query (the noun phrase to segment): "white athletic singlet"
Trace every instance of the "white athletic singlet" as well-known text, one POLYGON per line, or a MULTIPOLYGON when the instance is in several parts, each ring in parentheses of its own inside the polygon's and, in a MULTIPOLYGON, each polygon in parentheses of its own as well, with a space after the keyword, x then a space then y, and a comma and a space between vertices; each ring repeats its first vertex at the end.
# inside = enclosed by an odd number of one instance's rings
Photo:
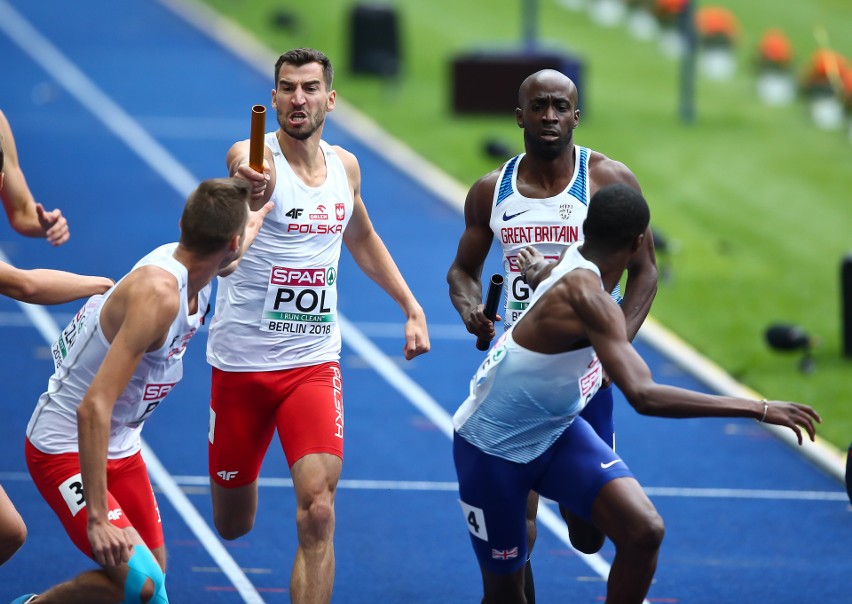
POLYGON ((246 252, 235 272, 219 280, 214 316, 210 326, 206 359, 212 366, 225 371, 267 371, 314 365, 339 359, 341 340, 337 320, 337 271, 344 231, 352 215, 354 202, 345 168, 337 153, 324 141, 319 142, 328 168, 325 183, 315 187, 307 186, 290 167, 279 146, 275 132, 266 133, 265 144, 273 150, 277 180, 271 199, 275 204, 252 245, 246 252))
MULTIPOLYGON (((173 257, 177 242, 158 247, 136 263, 132 270, 151 264, 170 272, 177 280, 176 286, 181 293, 179 311, 161 348, 144 354, 129 383, 116 401, 110 423, 108 458, 117 460, 134 454, 141 449, 140 433, 143 423, 182 377, 182 360, 187 344, 202 323, 207 310, 212 287, 209 283, 197 293, 198 308, 195 314, 189 314, 189 303, 186 297, 188 275, 186 267, 173 257)), ((76 411, 110 347, 101 329, 99 321, 101 310, 115 288, 103 294, 91 297, 62 332, 52 349, 55 371, 49 380, 47 391, 41 395, 27 427, 27 437, 38 450, 51 454, 78 452, 78 436, 76 411)))
POLYGON ((520 194, 517 188, 518 167, 526 154, 519 155, 511 159, 503 166, 494 194, 490 225, 502 247, 503 264, 505 275, 505 311, 503 315, 506 328, 510 327, 528 305, 531 291, 520 275, 517 263, 517 253, 523 248, 532 245, 548 260, 556 261, 564 248, 583 238, 582 226, 587 214, 589 199, 588 165, 590 150, 576 145, 575 162, 572 179, 564 190, 555 196, 548 198, 529 198, 520 194))
MULTIPOLYGON (((470 382, 470 394, 453 416, 454 428, 464 439, 486 453, 514 462, 527 463, 544 453, 572 423, 601 385, 602 368, 592 346, 559 354, 546 354, 531 351, 520 346, 513 340, 513 328, 509 328, 496 342, 470 382)), ((576 269, 591 270, 600 277, 597 266, 583 258, 578 249, 580 245, 574 245, 565 254, 559 264, 561 275, 576 269)), ((538 287, 529 302, 528 309, 559 279, 544 280, 538 287)))

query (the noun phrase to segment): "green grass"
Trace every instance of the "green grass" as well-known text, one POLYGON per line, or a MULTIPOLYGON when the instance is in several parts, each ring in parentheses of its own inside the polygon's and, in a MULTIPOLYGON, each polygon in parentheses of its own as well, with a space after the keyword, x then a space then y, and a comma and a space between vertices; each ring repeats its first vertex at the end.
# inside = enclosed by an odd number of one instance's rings
MULTIPOLYGON (((720 2, 739 17, 744 34, 738 49, 739 71, 734 79, 721 83, 698 78, 696 122, 685 126, 678 118, 678 64, 662 56, 655 43, 632 40, 623 28, 606 29, 594 24, 585 13, 566 10, 553 0, 540 2, 540 36, 544 43, 581 56, 586 61, 582 93, 589 103, 575 140, 626 163, 637 175, 652 206, 652 223, 672 241, 673 253, 661 260, 671 267, 672 278, 662 283, 651 314, 742 382, 769 397, 812 403, 824 417, 821 435, 844 448, 852 436, 852 360, 841 357, 839 269, 842 257, 852 250, 852 147, 846 133, 818 131, 811 125, 803 104, 772 109, 756 101, 751 63, 759 35, 769 27, 782 27, 792 40, 800 68, 815 48, 813 26, 824 25, 837 50, 852 58, 852 5, 846 0, 720 2), (800 324, 823 341, 816 352, 817 372, 806 376, 795 370, 799 356, 768 351, 763 339, 764 327, 775 320, 800 324)), ((520 0, 396 2, 402 22, 404 73, 395 83, 352 74, 349 69, 349 12, 354 3, 334 0, 288 5, 272 0, 206 0, 209 4, 242 24, 275 52, 302 45, 322 48, 335 61, 337 94, 466 185, 496 166, 481 150, 485 137, 500 139, 516 152, 523 147, 512 113, 499 117, 458 117, 450 112, 450 60, 456 53, 486 47, 506 47, 521 40, 520 0), (301 28, 293 35, 273 28, 268 18, 274 9, 285 7, 297 16, 301 28)))

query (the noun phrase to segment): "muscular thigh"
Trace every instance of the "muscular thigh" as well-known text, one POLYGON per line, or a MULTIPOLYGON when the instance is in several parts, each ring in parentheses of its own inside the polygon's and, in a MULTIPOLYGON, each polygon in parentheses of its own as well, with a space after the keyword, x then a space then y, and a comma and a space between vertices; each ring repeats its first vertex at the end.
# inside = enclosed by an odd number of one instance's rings
POLYGON ((147 547, 152 550, 163 548, 164 542, 160 512, 141 453, 122 460, 110 461, 108 465, 107 480, 109 491, 114 497, 124 513, 147 547))
MULTIPOLYGON (((56 514, 74 544, 87 556, 93 557, 87 531, 87 511, 82 485, 79 456, 75 453, 53 455, 42 453, 27 440, 26 447, 26 460, 33 481, 44 498, 56 514)), ((135 528, 145 542, 150 542, 152 547, 163 547, 163 537, 157 508, 141 455, 137 454, 137 459, 109 460, 107 470, 107 492, 108 516, 110 523, 119 528, 135 528), (117 493, 113 492, 109 476, 117 467, 123 469, 125 474, 117 493), (139 527, 133 526, 134 519, 139 522, 139 527)))
POLYGON ((254 482, 257 478, 264 457, 275 430, 275 412, 285 394, 283 387, 286 372, 227 372, 212 368, 209 434, 209 472, 212 480, 224 487, 240 487, 254 482))
POLYGON ((559 503, 564 507, 587 520, 591 520, 592 504, 603 486, 616 478, 628 476, 633 477, 632 473, 626 465, 583 418, 578 416, 542 458, 547 457, 547 472, 541 475, 534 487, 538 493, 559 503))
POLYGON ((342 384, 338 362, 331 362, 318 365, 277 371, 238 373, 213 369, 209 438, 209 470, 211 478, 223 487, 232 488, 248 485, 257 479, 262 462, 276 428, 290 466, 303 456, 312 453, 328 453, 343 457, 343 415, 342 384))
POLYGON ((343 458, 344 426, 342 380, 338 362, 332 362, 300 369, 294 376, 294 386, 276 411, 276 422, 280 441, 290 467, 306 455, 324 453, 343 458))
POLYGON ((502 575, 513 573, 525 564, 527 552, 526 535, 526 515, 527 499, 533 479, 529 475, 537 469, 533 465, 510 462, 484 453, 456 434, 454 438, 454 459, 459 482, 460 501, 465 521, 471 537, 471 542, 481 567, 491 573, 502 575))

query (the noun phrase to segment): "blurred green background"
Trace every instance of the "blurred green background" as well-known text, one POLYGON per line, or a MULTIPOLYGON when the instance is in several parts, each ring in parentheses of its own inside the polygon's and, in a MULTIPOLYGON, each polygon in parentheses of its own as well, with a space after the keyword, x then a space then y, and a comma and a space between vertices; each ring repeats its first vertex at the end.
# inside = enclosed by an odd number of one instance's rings
MULTIPOLYGON (((817 46, 814 27, 824 28, 834 49, 852 58, 852 3, 848 0, 768 0, 700 2, 729 8, 740 23, 735 77, 719 82, 698 74, 696 85, 696 120, 687 126, 678 118, 680 62, 663 54, 657 41, 631 38, 624 26, 601 27, 585 9, 567 8, 580 0, 539 0, 537 25, 539 44, 583 59, 584 67, 581 94, 587 104, 574 140, 627 164, 637 176, 652 207, 652 224, 667 238, 669 251, 658 258, 664 273, 651 315, 746 385, 771 398, 805 402, 814 405, 825 419, 819 434, 844 449, 852 437, 852 359, 842 356, 840 270, 842 258, 852 252, 852 144, 848 127, 833 132, 814 127, 803 100, 782 107, 764 106, 755 95, 754 61, 759 37, 770 27, 782 28, 792 42, 797 75, 817 46), (797 324, 821 340, 815 351, 816 371, 806 375, 797 369, 801 353, 782 354, 767 348, 763 332, 773 321, 797 324)), ((511 111, 502 116, 456 116, 451 111, 451 60, 458 54, 476 50, 520 47, 522 39, 522 0, 401 0, 390 3, 400 18, 402 72, 392 79, 355 74, 350 70, 351 12, 357 3, 349 0, 315 0, 307 4, 268 0, 204 0, 207 4, 242 25, 276 54, 300 45, 321 48, 335 63, 335 88, 341 97, 467 187, 501 162, 483 153, 484 140, 500 140, 512 154, 522 151, 522 136, 511 111), (282 13, 291 18, 284 26, 273 17, 282 13)))

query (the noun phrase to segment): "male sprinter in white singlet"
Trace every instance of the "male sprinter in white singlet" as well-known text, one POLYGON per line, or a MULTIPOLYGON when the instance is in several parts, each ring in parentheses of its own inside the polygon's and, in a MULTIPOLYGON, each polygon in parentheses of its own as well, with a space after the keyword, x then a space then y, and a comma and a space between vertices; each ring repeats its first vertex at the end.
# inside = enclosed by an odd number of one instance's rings
POLYGON ((215 527, 223 538, 234 539, 252 530, 257 508, 257 482, 260 466, 276 428, 292 474, 297 505, 298 546, 289 588, 292 602, 330 602, 334 576, 334 495, 342 467, 344 432, 342 382, 339 364, 341 341, 337 313, 337 271, 342 242, 346 245, 359 267, 398 303, 406 317, 404 358, 410 359, 430 349, 425 316, 370 221, 360 191, 360 169, 354 155, 321 139, 325 115, 335 107, 331 61, 321 52, 311 49, 294 49, 282 55, 276 63, 272 105, 277 113, 279 129, 266 135, 264 173, 258 173, 248 166, 249 140, 233 144, 226 159, 231 174, 251 181, 256 202, 272 199, 276 205, 239 269, 220 283, 208 345, 208 360, 213 367, 209 441, 209 467, 215 527))
POLYGON ((535 290, 527 309, 495 344, 471 381, 470 394, 454 415, 454 458, 464 519, 481 571, 486 604, 520 604, 528 601, 525 595, 526 522, 524 517, 528 493, 532 488, 599 527, 614 543, 616 550, 607 585, 606 602, 642 602, 654 576, 664 523, 626 465, 579 414, 601 383, 602 369, 621 388, 630 404, 643 414, 667 417, 750 417, 792 429, 801 445, 804 430, 813 441, 818 414, 807 405, 708 395, 655 383, 646 364, 628 342, 625 317, 608 294, 644 245, 650 213, 642 195, 634 188, 618 184, 601 188, 595 195, 585 223, 585 240, 566 249, 558 263, 546 262, 533 246, 519 251, 519 267, 535 290))
MULTIPOLYGON (((517 269, 517 253, 526 246, 533 246, 549 259, 556 259, 564 248, 582 238, 582 228, 591 195, 607 184, 622 183, 640 189, 636 178, 626 166, 599 153, 574 144, 573 133, 579 122, 576 87, 569 78, 552 69, 531 74, 521 85, 516 120, 524 133, 525 153, 509 160, 504 166, 485 175, 472 186, 465 201, 465 229, 460 240, 457 255, 447 275, 451 299, 469 331, 480 338, 491 339, 495 334, 494 323, 483 314, 481 273, 495 234, 502 246, 506 288, 505 324, 510 327, 529 302, 530 291, 517 269)), ((647 315, 656 292, 657 274, 652 238, 649 231, 642 249, 629 266, 623 308, 627 322, 629 338, 633 338, 647 315)), ((614 448, 611 387, 604 387, 583 411, 583 416, 606 443, 614 448)), ((561 510, 568 521, 572 545, 586 553, 598 552, 603 543, 603 533, 561 510)), ((530 551, 536 535, 535 517, 539 498, 531 492, 528 511, 530 551)), ((528 567, 527 596, 530 604, 534 603, 531 572, 528 567)))
POLYGON ((102 566, 102 570, 84 573, 37 596, 23 596, 14 602, 109 604, 168 603, 165 586, 165 549, 159 512, 141 453, 141 432, 143 424, 182 377, 182 359, 188 343, 203 322, 209 308, 212 278, 232 272, 272 204, 267 204, 249 220, 250 185, 236 178, 203 181, 188 199, 181 217, 180 242, 161 246, 140 260, 133 269, 105 294, 89 298, 52 347, 55 371, 27 426, 26 461, 35 485, 59 518, 75 545, 102 566))
MULTIPOLYGON (((582 225, 587 215, 589 199, 589 159, 592 152, 586 148, 575 145, 573 176, 564 190, 554 196, 543 199, 525 197, 517 188, 518 167, 526 154, 520 154, 507 161, 500 171, 494 195, 493 206, 489 223, 492 233, 496 234, 501 245, 504 270, 506 274, 505 291, 506 298, 504 320, 505 328, 509 328, 529 303, 530 289, 518 271, 517 254, 527 246, 534 246, 547 260, 556 261, 566 247, 582 239, 582 225)), ((618 285, 612 294, 618 303, 622 302, 618 285)))

